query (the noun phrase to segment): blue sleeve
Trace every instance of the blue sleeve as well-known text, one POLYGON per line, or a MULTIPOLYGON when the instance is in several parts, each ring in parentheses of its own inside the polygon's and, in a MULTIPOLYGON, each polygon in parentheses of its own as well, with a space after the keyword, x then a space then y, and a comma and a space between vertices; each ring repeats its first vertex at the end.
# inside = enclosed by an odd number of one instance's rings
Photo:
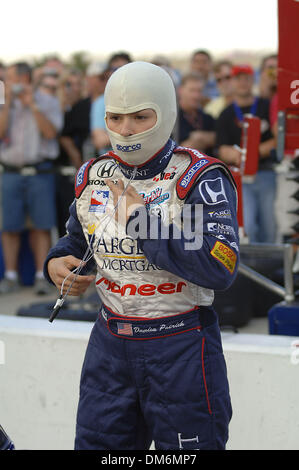
MULTIPOLYGON (((74 200, 70 207, 70 216, 68 220, 66 225, 67 233, 64 237, 60 238, 55 246, 51 248, 45 261, 44 266, 44 274, 46 278, 49 282, 52 282, 49 276, 47 266, 50 259, 55 258, 72 255, 79 259, 82 259, 86 251, 88 246, 80 223, 77 216, 76 205, 76 201, 74 200)), ((94 266, 93 257, 82 270, 80 274, 84 275, 88 273, 94 266)))
POLYGON ((102 129, 106 129, 105 121, 104 116, 105 118, 105 107, 104 100, 103 96, 101 96, 93 102, 91 106, 90 126, 92 131, 99 128, 102 129))
MULTIPOLYGON (((150 262, 197 285, 216 290, 223 290, 228 288, 236 277, 239 258, 239 244, 236 208, 237 201, 235 191, 227 176, 221 170, 215 169, 209 171, 199 179, 187 198, 184 205, 184 212, 187 205, 189 210, 183 220, 182 230, 179 237, 173 223, 169 227, 169 237, 162 236, 165 227, 162 220, 158 216, 146 214, 146 237, 137 237, 139 246, 150 262), (149 227, 158 223, 159 229, 159 236, 152 239, 149 227), (189 234, 196 229, 195 235, 193 244, 189 234), (185 226, 190 224, 191 230, 187 231, 185 226)), ((134 221, 137 215, 133 214, 127 224, 127 233, 134 238, 134 221)))

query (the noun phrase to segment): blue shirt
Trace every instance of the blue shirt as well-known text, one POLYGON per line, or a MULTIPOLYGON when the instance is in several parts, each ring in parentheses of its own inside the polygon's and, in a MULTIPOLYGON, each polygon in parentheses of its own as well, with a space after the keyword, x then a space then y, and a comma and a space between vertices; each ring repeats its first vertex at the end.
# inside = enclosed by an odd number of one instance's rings
POLYGON ((104 95, 100 95, 96 100, 92 102, 91 108, 90 125, 91 131, 95 130, 96 129, 106 129, 105 121, 104 116, 105 118, 105 112, 104 95))
POLYGON ((219 92, 216 81, 213 76, 209 76, 209 77, 204 86, 203 91, 203 95, 211 99, 215 98, 219 96, 219 92))

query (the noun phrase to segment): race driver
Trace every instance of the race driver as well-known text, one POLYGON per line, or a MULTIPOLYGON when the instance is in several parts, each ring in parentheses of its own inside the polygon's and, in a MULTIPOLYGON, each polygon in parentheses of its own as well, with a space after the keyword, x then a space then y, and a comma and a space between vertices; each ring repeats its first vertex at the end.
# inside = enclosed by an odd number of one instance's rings
POLYGON ((238 264, 238 231, 236 213, 236 192, 234 182, 227 167, 218 160, 191 149, 178 147, 171 137, 176 118, 176 94, 171 78, 162 68, 146 62, 133 62, 116 70, 108 81, 105 93, 106 123, 113 151, 85 163, 78 171, 75 184, 76 198, 71 206, 66 235, 51 249, 45 264, 45 275, 64 293, 79 295, 94 281, 103 305, 91 334, 82 369, 75 441, 75 449, 98 450, 148 450, 153 440, 156 449, 209 450, 224 449, 228 438, 228 427, 231 417, 231 405, 225 364, 216 312, 212 308, 214 291, 228 288, 235 278, 238 264), (96 277, 88 273, 94 265, 97 270, 96 277), (72 271, 83 267, 79 274, 72 271))

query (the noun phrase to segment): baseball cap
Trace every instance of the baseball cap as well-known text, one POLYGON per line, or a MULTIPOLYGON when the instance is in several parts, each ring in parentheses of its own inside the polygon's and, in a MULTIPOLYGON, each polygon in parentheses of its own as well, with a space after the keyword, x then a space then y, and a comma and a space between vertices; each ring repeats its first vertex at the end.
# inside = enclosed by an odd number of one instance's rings
POLYGON ((108 68, 107 64, 99 62, 94 62, 89 65, 86 71, 86 75, 90 77, 91 76, 97 76, 103 74, 106 70, 107 72, 108 68))
POLYGON ((236 65, 232 67, 231 75, 234 76, 236 76, 240 74, 253 75, 254 75, 254 71, 252 67, 250 65, 242 64, 240 65, 236 65))

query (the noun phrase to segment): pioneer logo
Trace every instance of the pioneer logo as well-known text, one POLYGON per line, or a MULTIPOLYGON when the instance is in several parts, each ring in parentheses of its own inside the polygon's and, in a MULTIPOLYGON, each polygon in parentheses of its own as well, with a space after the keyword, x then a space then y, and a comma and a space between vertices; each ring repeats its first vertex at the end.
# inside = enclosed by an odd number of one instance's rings
POLYGON ((139 287, 134 284, 126 284, 121 287, 114 282, 110 281, 102 276, 96 283, 96 285, 100 285, 102 283, 107 286, 107 290, 111 291, 113 293, 119 294, 123 296, 128 292, 130 296, 132 295, 151 296, 157 294, 171 294, 178 293, 182 292, 182 288, 187 285, 186 283, 181 281, 176 284, 172 283, 163 283, 157 286, 153 284, 144 284, 139 286, 139 287))

